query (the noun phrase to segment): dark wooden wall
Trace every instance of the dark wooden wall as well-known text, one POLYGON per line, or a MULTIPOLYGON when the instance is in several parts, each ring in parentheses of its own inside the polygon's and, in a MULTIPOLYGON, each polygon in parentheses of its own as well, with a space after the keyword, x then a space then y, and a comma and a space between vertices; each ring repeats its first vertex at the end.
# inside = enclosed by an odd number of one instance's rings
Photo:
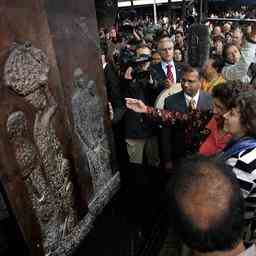
MULTIPOLYGON (((70 255, 90 231, 94 221, 119 187, 119 175, 113 167, 111 160, 113 151, 109 142, 107 134, 111 133, 106 110, 106 101, 103 72, 100 61, 95 4, 93 0, 65 0, 61 1, 45 0, 0 0, 0 57, 1 67, 0 96, 1 100, 0 129, 0 179, 9 209, 18 225, 32 255, 44 255, 49 248, 55 255, 70 255), (68 184, 66 188, 70 190, 71 204, 76 216, 76 224, 71 232, 53 241, 53 245, 46 249, 45 245, 49 231, 42 224, 38 202, 34 203, 30 193, 31 188, 26 178, 36 170, 36 166, 43 171, 46 177, 45 182, 62 189, 61 184, 57 185, 50 178, 60 175, 57 168, 68 169, 68 174, 64 173, 63 178, 68 184), (28 52, 40 50, 47 56, 48 61, 38 64, 49 66, 49 73, 45 72, 48 81, 38 91, 47 90, 46 96, 38 96, 39 101, 47 98, 46 108, 40 109, 34 106, 41 104, 31 93, 32 97, 23 90, 19 91, 12 85, 12 81, 7 82, 6 63, 10 66, 10 72, 14 72, 14 66, 22 70, 20 63, 29 59, 33 62, 35 56, 29 55, 23 46, 29 41, 28 52), (8 133, 8 121, 12 116, 14 125, 19 125, 18 117, 11 115, 20 111, 24 115, 27 123, 22 140, 24 144, 12 140, 8 133), (49 124, 49 128, 45 127, 41 128, 50 139, 40 143, 40 136, 36 132, 36 122, 41 118, 40 114, 48 115, 48 123, 42 119, 42 126, 49 124), (35 157, 29 162, 30 153, 26 147, 30 147, 35 157), (46 146, 39 144, 48 143, 49 152, 43 152, 46 146), (28 175, 22 176, 29 168, 33 169, 28 175), (17 64, 9 60, 12 53, 17 64), (18 52, 17 47, 22 48, 23 53, 18 52), (20 54, 26 57, 15 56, 20 54), (55 174, 50 174, 51 169, 55 174)), ((57 190, 51 194, 50 188, 46 195, 54 199, 58 197, 57 190)), ((25 89, 27 81, 25 77, 20 80, 25 89)), ((15 136, 21 135, 14 129, 15 136)), ((41 79, 39 76, 30 79, 41 79)))

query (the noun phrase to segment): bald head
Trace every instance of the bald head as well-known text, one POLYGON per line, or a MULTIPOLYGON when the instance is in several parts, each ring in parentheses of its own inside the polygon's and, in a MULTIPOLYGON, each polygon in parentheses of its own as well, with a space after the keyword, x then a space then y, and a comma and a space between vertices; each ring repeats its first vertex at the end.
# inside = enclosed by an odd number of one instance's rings
POLYGON ((191 221, 197 225, 199 229, 204 230, 208 230, 213 225, 218 222, 221 218, 227 211, 228 206, 230 203, 233 191, 231 184, 223 174, 219 172, 216 172, 216 166, 209 162, 210 163, 202 163, 197 166, 197 177, 187 177, 185 181, 187 185, 187 188, 180 188, 176 193, 177 198, 184 198, 178 201, 179 206, 183 209, 184 214, 188 216, 191 220, 191 221))
POLYGON ((241 240, 243 225, 243 200, 238 182, 231 169, 227 166, 221 163, 202 157, 193 157, 195 158, 185 160, 177 171, 171 189, 172 200, 169 202, 172 206, 172 214, 174 214, 176 231, 180 234, 183 241, 191 248, 200 252, 207 252, 227 250, 231 249, 238 244, 241 240))

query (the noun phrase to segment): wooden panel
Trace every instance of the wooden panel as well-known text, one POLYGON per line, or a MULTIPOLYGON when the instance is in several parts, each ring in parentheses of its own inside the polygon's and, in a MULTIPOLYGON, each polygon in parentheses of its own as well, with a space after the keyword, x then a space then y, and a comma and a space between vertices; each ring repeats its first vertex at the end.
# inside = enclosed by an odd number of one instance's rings
POLYGON ((106 112, 104 81, 102 71, 99 61, 95 11, 94 1, 72 1, 8 0, 0 2, 0 46, 1 78, 0 149, 0 178, 15 216, 32 255, 70 255, 91 229, 92 223, 117 189, 120 175, 111 169, 111 152, 106 133, 110 128, 105 126, 106 112))

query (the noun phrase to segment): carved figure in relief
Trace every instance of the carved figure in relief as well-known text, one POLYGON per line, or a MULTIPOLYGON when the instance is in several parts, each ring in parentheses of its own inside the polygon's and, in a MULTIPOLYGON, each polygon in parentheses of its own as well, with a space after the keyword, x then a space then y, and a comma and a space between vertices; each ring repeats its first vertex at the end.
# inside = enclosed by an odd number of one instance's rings
POLYGON ((52 228, 54 223, 51 223, 50 217, 53 213, 54 208, 53 206, 52 193, 48 193, 51 188, 47 186, 47 178, 38 154, 36 146, 29 136, 28 130, 28 126, 27 121, 25 115, 22 111, 18 111, 11 114, 8 119, 6 124, 7 128, 7 133, 10 141, 14 150, 15 157, 18 164, 20 168, 22 177, 23 178, 30 197, 32 201, 32 204, 37 213, 37 217, 43 231, 43 239, 48 239, 44 235, 52 228))
POLYGON ((84 148, 83 150, 86 154, 88 159, 90 172, 91 173, 94 190, 95 193, 99 192, 107 183, 111 179, 110 152, 108 142, 104 131, 103 118, 103 106, 99 98, 96 94, 96 86, 95 82, 91 81, 88 82, 80 67, 74 73, 74 86, 76 87, 76 91, 72 98, 72 107, 76 131, 81 142, 84 148))
POLYGON ((28 131, 27 121, 24 113, 20 111, 11 114, 8 119, 7 124, 7 131, 15 153, 15 156, 20 168, 38 219, 41 226, 45 251, 48 256, 52 251, 58 247, 58 242, 71 232, 76 224, 76 213, 74 203, 74 198, 73 185, 70 178, 70 169, 69 162, 64 156, 52 122, 56 111, 56 104, 47 86, 49 69, 47 57, 44 52, 27 43, 23 45, 17 45, 12 51, 5 64, 4 73, 4 79, 7 86, 35 108, 36 112, 32 129, 28 131))

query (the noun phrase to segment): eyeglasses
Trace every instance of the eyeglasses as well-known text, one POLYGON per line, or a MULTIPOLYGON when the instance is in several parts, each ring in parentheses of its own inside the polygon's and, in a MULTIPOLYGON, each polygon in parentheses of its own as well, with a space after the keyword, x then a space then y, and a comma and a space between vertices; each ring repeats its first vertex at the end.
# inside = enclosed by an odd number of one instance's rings
POLYGON ((165 51, 172 51, 174 49, 170 47, 171 48, 162 48, 159 50, 164 52, 165 51))
POLYGON ((182 79, 181 82, 183 84, 187 83, 192 84, 193 84, 195 83, 200 81, 196 80, 190 80, 182 79))

